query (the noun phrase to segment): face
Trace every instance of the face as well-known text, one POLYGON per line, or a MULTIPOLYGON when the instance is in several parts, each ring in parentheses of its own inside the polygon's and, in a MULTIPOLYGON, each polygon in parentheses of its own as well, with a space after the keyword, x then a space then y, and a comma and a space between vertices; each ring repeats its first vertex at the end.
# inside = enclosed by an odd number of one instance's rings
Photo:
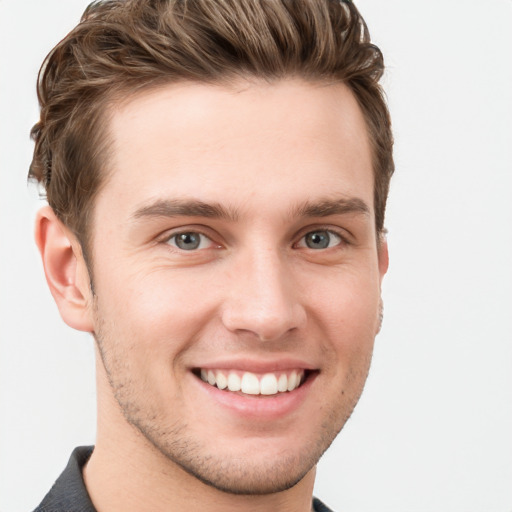
POLYGON ((138 95, 114 111, 110 128, 114 138, 111 172, 96 201, 92 245, 95 297, 91 300, 94 329, 108 386, 100 392, 114 398, 106 416, 122 411, 125 423, 142 434, 139 438, 163 455, 170 466, 178 467, 218 489, 234 493, 259 494, 288 489, 309 472, 343 426, 360 396, 368 372, 374 339, 379 327, 380 282, 386 268, 385 248, 377 246, 374 220, 371 154, 363 117, 350 91, 342 85, 314 85, 292 80, 270 85, 256 82, 227 87, 180 83, 138 95))

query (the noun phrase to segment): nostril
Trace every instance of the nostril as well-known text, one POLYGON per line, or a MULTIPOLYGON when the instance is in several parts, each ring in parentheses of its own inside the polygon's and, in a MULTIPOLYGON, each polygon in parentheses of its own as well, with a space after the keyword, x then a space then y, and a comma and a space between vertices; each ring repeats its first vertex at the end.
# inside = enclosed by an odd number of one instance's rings
POLYGON ((287 272, 278 261, 274 261, 272 266, 257 264, 255 269, 253 265, 242 274, 238 280, 232 282, 231 294, 224 302, 222 307, 221 318, 224 325, 229 331, 238 333, 251 332, 260 341, 267 342, 280 339, 291 331, 303 326, 306 318, 306 312, 289 280, 286 276, 287 272))

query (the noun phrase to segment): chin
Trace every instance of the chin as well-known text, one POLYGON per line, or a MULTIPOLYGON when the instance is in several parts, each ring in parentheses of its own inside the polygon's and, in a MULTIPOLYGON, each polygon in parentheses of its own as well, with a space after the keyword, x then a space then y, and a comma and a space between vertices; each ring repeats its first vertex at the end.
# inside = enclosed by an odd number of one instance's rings
POLYGON ((303 479, 316 465, 320 457, 308 455, 304 460, 293 456, 285 457, 273 457, 263 461, 256 461, 250 458, 242 460, 233 458, 220 460, 216 457, 188 460, 181 460, 171 459, 170 454, 164 454, 174 463, 178 465, 187 473, 210 487, 225 493, 237 495, 266 495, 285 491, 293 487, 303 479))
POLYGON ((321 456, 330 445, 345 422, 339 428, 333 429, 333 425, 324 425, 322 435, 308 441, 299 437, 302 442, 298 447, 296 442, 284 452, 281 438, 270 442, 263 440, 245 441, 242 450, 235 442, 226 450, 218 449, 213 435, 209 442, 200 442, 192 436, 183 434, 192 430, 183 424, 172 429, 172 435, 168 436, 163 432, 158 433, 147 426, 133 424, 174 469, 176 466, 195 479, 221 492, 236 495, 266 495, 284 491, 293 487, 306 477, 308 473, 314 469, 321 456))
POLYGON ((289 468, 296 468, 296 464, 292 461, 281 460, 269 466, 269 464, 255 465, 251 463, 240 462, 221 465, 215 469, 206 467, 181 467, 188 473, 205 484, 225 493, 237 495, 266 495, 285 491, 293 487, 305 477, 308 472, 312 469, 311 464, 307 464, 307 469, 303 469, 301 472, 293 471, 289 468))

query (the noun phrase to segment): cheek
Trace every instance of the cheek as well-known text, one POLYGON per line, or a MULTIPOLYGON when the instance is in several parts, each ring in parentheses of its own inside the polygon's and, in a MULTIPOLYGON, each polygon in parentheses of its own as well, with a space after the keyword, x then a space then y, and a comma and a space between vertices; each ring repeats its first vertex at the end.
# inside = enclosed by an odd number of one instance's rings
POLYGON ((375 335, 378 329, 379 315, 380 290, 377 277, 363 273, 355 274, 346 274, 330 283, 329 287, 324 288, 324 293, 317 295, 315 308, 317 335, 321 341, 322 347, 328 366, 327 371, 331 374, 333 381, 351 396, 359 395, 366 378, 372 355, 375 335))
POLYGON ((344 333, 343 339, 348 343, 369 338, 374 339, 379 315, 380 293, 380 286, 377 272, 370 271, 359 272, 342 272, 334 278, 325 281, 321 287, 317 286, 310 289, 316 290, 311 307, 322 318, 322 323, 330 333, 338 332, 344 333))
POLYGON ((125 348, 138 351, 142 348, 147 352, 178 350, 200 330, 206 319, 211 317, 215 308, 212 294, 207 293, 208 288, 212 288, 202 277, 166 270, 155 270, 149 273, 133 272, 124 276, 112 273, 105 275, 98 292, 99 313, 110 326, 125 348))

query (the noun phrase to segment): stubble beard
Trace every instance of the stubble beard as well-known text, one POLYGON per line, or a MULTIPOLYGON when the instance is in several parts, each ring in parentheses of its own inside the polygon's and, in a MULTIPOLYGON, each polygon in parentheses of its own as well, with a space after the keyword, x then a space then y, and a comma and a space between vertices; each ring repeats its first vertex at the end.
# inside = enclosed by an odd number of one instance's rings
MULTIPOLYGON (((206 443, 194 438, 189 424, 181 418, 176 418, 172 425, 165 426, 166 420, 157 412, 151 410, 144 399, 137 400, 137 386, 131 379, 129 372, 119 356, 123 350, 109 335, 104 322, 100 320, 96 325, 102 326, 94 335, 107 378, 115 398, 126 421, 140 434, 162 455, 170 462, 205 484, 225 493, 237 495, 263 495, 277 493, 291 488, 303 479, 314 467, 346 423, 359 399, 369 369, 370 361, 367 362, 365 375, 352 375, 351 379, 363 380, 359 393, 349 398, 341 389, 339 400, 331 407, 319 429, 314 442, 304 443, 299 453, 281 454, 272 460, 261 462, 216 454, 206 443), (110 346, 106 349, 105 339, 110 346)), ((211 444, 215 445, 214 430, 211 439, 211 444)))

